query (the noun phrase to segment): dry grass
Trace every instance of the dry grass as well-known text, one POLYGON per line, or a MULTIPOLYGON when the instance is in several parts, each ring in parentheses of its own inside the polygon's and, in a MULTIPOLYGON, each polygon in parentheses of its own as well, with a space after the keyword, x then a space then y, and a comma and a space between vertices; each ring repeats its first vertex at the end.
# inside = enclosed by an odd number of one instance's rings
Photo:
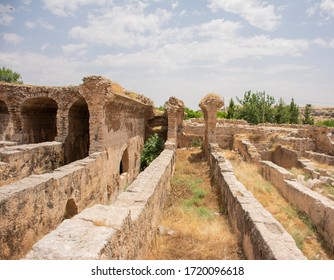
POLYGON ((164 227, 174 230, 176 233, 172 235, 158 235, 154 244, 146 259, 164 259, 168 260, 187 259, 197 260, 230 259, 237 259, 244 258, 237 241, 236 236, 232 234, 226 218, 220 214, 217 194, 215 192, 210 183, 208 166, 202 157, 199 149, 193 149, 189 150, 178 150, 177 155, 176 170, 172 182, 172 186, 169 206, 166 210, 161 223, 164 227))
POLYGON ((321 240, 317 235, 311 223, 308 218, 300 213, 285 200, 271 183, 267 181, 259 174, 255 165, 244 162, 233 152, 224 150, 224 154, 231 162, 234 168, 235 175, 240 182, 244 184, 247 189, 252 192, 256 199, 275 217, 290 234, 294 239, 297 245, 308 259, 333 259, 334 257, 323 245, 321 240))

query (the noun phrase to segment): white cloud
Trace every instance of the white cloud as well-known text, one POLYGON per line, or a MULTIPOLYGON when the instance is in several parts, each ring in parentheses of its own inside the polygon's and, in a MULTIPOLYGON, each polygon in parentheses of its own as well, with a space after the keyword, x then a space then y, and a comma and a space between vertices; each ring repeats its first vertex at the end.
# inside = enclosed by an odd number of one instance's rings
POLYGON ((14 8, 10 5, 6 5, 0 4, 0 25, 8 26, 13 22, 14 18, 14 16, 10 15, 15 11, 14 8))
POLYGON ((317 3, 312 6, 308 8, 306 12, 309 17, 313 16, 318 13, 321 17, 329 18, 334 17, 334 0, 321 0, 321 2, 319 3, 317 3))
POLYGON ((33 29, 37 27, 43 28, 49 30, 53 30, 56 28, 51 24, 46 21, 47 20, 41 19, 39 19, 35 21, 27 21, 25 22, 25 26, 30 29, 33 29))
POLYGON ((30 29, 32 29, 36 27, 36 23, 31 21, 26 21, 24 25, 26 25, 24 26, 30 29))
POLYGON ((177 1, 173 3, 172 4, 172 9, 176 9, 179 5, 179 2, 177 1))
POLYGON ((209 22, 202 24, 198 29, 198 34, 202 36, 207 37, 206 36, 219 38, 226 37, 230 37, 235 36, 236 31, 240 29, 241 28, 241 24, 237 22, 225 21, 221 19, 216 19, 218 20, 213 20, 209 22))
POLYGON ((33 0, 21 0, 21 3, 25 5, 30 5, 32 1, 33 0))
POLYGON ((205 69, 218 69, 230 62, 239 59, 247 59, 283 56, 298 56, 304 51, 308 49, 309 45, 307 41, 301 40, 271 39, 265 36, 256 36, 247 38, 242 37, 236 38, 230 38, 226 40, 221 40, 217 37, 210 40, 201 42, 196 40, 187 42, 178 42, 166 44, 155 50, 147 49, 131 54, 123 54, 107 55, 99 56, 93 63, 100 66, 112 64, 114 68, 134 69, 146 69, 151 71, 155 68, 155 72, 167 73, 173 70, 180 71, 180 69, 196 70, 205 69))
POLYGON ((0 51, 0 60, 8 67, 14 69, 21 74, 24 82, 37 85, 58 85, 63 86, 72 84, 76 85, 81 83, 81 79, 87 74, 79 69, 88 68, 82 61, 73 61, 61 56, 51 57, 31 52, 15 52, 5 53, 0 51))
POLYGON ((88 45, 84 43, 80 43, 82 44, 70 44, 62 46, 61 47, 65 55, 69 55, 74 56, 72 55, 78 56, 82 56, 86 54, 87 52, 86 48, 87 50, 88 45))
POLYGON ((48 49, 51 45, 50 43, 45 43, 40 47, 42 48, 40 48, 42 52, 43 52, 48 49))
POLYGON ((277 28, 280 23, 281 17, 275 13, 275 7, 272 5, 268 5, 266 2, 257 0, 247 0, 249 1, 241 0, 209 0, 209 8, 213 11, 217 11, 218 9, 222 9, 226 11, 231 13, 238 14, 252 25, 256 27, 267 31, 271 31, 277 28))
POLYGON ((320 9, 323 13, 327 14, 332 17, 334 16, 334 0, 322 0, 322 2, 320 4, 320 9))
POLYGON ((112 0, 59 0, 42 0, 45 9, 49 10, 52 13, 58 16, 66 17, 67 16, 73 16, 80 6, 93 4, 98 5, 112 4, 112 0))
POLYGON ((265 74, 270 75, 272 75, 281 73, 285 73, 289 71, 306 71, 311 69, 309 66, 292 64, 278 64, 276 65, 270 66, 262 72, 265 74))
POLYGON ((69 33, 71 38, 80 39, 87 42, 109 46, 119 46, 127 48, 130 48, 137 45, 142 46, 146 46, 156 44, 152 39, 152 35, 157 36, 161 30, 161 26, 170 20, 171 14, 163 9, 158 9, 149 14, 145 13, 146 4, 140 3, 130 4, 122 6, 114 6, 110 9, 106 9, 104 14, 99 16, 90 15, 88 19, 88 26, 86 27, 77 26, 71 29, 69 33))
POLYGON ((312 41, 312 43, 318 46, 325 48, 334 48, 334 39, 333 39, 329 41, 327 41, 321 38, 317 38, 312 41))
POLYGON ((23 42, 24 38, 14 33, 5 33, 3 36, 3 38, 7 43, 15 45, 20 43, 23 42))

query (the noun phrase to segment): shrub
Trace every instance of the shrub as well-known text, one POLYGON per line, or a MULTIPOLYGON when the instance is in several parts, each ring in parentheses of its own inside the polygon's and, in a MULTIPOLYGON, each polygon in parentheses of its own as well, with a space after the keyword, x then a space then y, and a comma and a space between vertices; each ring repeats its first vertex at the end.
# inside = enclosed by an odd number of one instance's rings
POLYGON ((218 113, 217 111, 217 118, 227 118, 228 117, 228 113, 223 111, 219 111, 218 113))
POLYGON ((141 170, 144 170, 154 159, 160 155, 164 148, 164 143, 162 139, 157 135, 159 134, 155 134, 148 138, 149 139, 145 142, 144 147, 141 156, 141 170))
POLYGON ((188 120, 186 119, 197 118, 202 118, 203 116, 203 115, 202 111, 195 111, 191 109, 186 107, 184 111, 185 113, 185 119, 188 120))
POLYGON ((319 126, 334 127, 334 120, 330 119, 332 120, 328 120, 318 121, 316 124, 319 126))

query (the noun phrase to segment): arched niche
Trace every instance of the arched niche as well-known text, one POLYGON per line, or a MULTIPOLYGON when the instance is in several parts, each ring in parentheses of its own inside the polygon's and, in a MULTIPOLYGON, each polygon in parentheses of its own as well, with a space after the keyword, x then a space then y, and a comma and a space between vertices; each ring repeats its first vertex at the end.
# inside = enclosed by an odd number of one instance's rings
POLYGON ((6 140, 6 131, 10 121, 10 116, 7 105, 6 104, 4 101, 0 100, 0 141, 2 141, 6 140))
POLYGON ((65 164, 71 163, 71 162, 82 159, 88 156, 89 152, 89 112, 87 103, 84 99, 80 99, 71 106, 69 111, 68 120, 68 135, 65 141, 65 164))
POLYGON ((22 124, 23 138, 23 142, 30 143, 37 143, 49 141, 54 141, 57 134, 57 114, 58 106, 56 101, 50 98, 44 97, 39 97, 37 98, 29 98, 22 104, 21 108, 22 124))

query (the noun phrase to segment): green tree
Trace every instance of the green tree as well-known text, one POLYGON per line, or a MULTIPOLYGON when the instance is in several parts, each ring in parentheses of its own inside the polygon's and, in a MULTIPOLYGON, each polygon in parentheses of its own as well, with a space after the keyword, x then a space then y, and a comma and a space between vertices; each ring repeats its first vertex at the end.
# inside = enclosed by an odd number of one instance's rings
POLYGON ((16 72, 15 72, 8 68, 2 67, 0 70, 0 81, 11 83, 22 84, 23 82, 20 74, 16 72))
POLYGON ((229 104, 227 112, 227 119, 233 119, 237 118, 236 109, 236 108, 233 98, 231 98, 229 104))
POLYGON ((275 123, 280 124, 289 123, 290 118, 289 111, 289 106, 286 105, 282 98, 280 98, 277 105, 275 106, 274 111, 274 117, 275 123))
POLYGON ((203 117, 203 113, 200 111, 195 111, 191 109, 186 107, 184 111, 185 113, 185 118, 186 120, 192 118, 201 118, 203 117))
POLYGON ((244 98, 242 100, 237 98, 238 101, 242 106, 238 112, 239 118, 243 119, 252 124, 258 124, 262 122, 273 122, 274 118, 274 111, 272 106, 275 102, 275 98, 265 94, 265 92, 259 92, 253 93, 249 91, 244 94, 244 98))
POLYGON ((289 123, 292 124, 298 124, 299 122, 299 118, 300 112, 299 108, 296 103, 295 104, 293 97, 290 103, 289 110, 289 123))
POLYGON ((303 122, 303 124, 315 125, 314 124, 314 118, 311 117, 312 107, 312 105, 311 104, 307 104, 305 107, 303 122))
POLYGON ((227 112, 222 111, 218 111, 217 114, 217 118, 227 118, 227 112))

